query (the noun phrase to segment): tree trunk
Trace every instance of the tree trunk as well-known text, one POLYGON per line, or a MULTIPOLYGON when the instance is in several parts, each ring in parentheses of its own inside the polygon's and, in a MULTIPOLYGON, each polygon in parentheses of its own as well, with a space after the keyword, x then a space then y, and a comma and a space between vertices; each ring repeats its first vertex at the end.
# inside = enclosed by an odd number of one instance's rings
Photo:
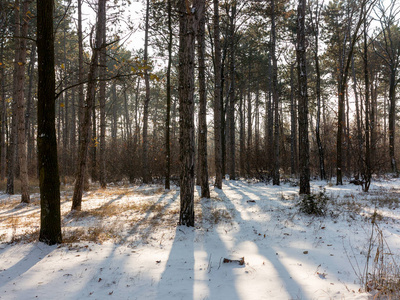
POLYGON ((306 0, 299 0, 298 5, 297 32, 297 58, 298 70, 299 92, 298 100, 299 122, 299 158, 300 180, 300 194, 310 194, 310 178, 309 155, 308 121, 308 97, 307 88, 306 51, 305 20, 305 16, 306 0))
POLYGON ((245 105, 242 103, 246 100, 243 99, 243 89, 240 89, 239 108, 240 128, 240 133, 239 137, 240 147, 239 168, 241 178, 246 176, 245 165, 246 156, 245 145, 245 114, 244 110, 245 105))
POLYGON ((104 19, 104 22, 100 24, 102 33, 102 45, 100 53, 100 70, 99 68, 100 76, 99 97, 100 119, 100 124, 99 163, 99 179, 101 188, 106 188, 106 168, 105 157, 106 141, 105 137, 106 133, 106 113, 105 109, 106 99, 106 68, 107 70, 106 62, 107 64, 106 55, 106 7, 105 7, 102 18, 104 19))
POLYGON ((75 152, 76 153, 77 152, 76 145, 76 94, 76 88, 73 88, 72 93, 72 99, 71 118, 70 139, 70 156, 69 160, 71 165, 69 170, 74 170, 74 167, 73 162, 75 162, 76 158, 75 152))
POLYGON ((149 113, 150 91, 150 87, 148 69, 148 57, 149 23, 149 0, 146 0, 146 9, 145 32, 144 58, 145 71, 144 69, 145 87, 146 93, 143 110, 143 141, 142 158, 143 168, 142 166, 143 178, 143 183, 150 183, 151 179, 149 170, 148 155, 148 121, 149 113))
POLYGON ((75 210, 80 211, 81 209, 82 198, 84 182, 84 178, 86 170, 88 151, 90 139, 91 115, 95 99, 96 81, 95 75, 98 67, 99 55, 102 45, 102 39, 103 33, 101 32, 102 28, 100 24, 104 23, 103 16, 104 16, 106 0, 98 0, 98 12, 96 29, 95 46, 92 51, 92 55, 88 77, 88 83, 86 100, 85 113, 82 125, 81 141, 79 151, 79 163, 76 177, 71 210, 75 210))
POLYGON ((367 32, 367 27, 365 21, 364 24, 364 69, 365 91, 365 142, 366 140, 365 147, 365 166, 363 174, 363 191, 368 192, 370 186, 372 174, 371 165, 371 151, 370 136, 371 120, 369 114, 370 114, 369 109, 371 107, 370 103, 369 86, 368 59, 368 55, 367 32))
POLYGON ((325 164, 325 160, 324 147, 322 143, 320 130, 321 108, 321 79, 319 61, 319 57, 318 53, 319 47, 318 29, 315 38, 316 47, 315 51, 314 56, 316 67, 316 87, 317 105, 316 128, 315 127, 319 159, 319 163, 320 179, 325 181, 326 177, 325 164))
POLYGON ((198 0, 198 8, 200 13, 199 18, 197 37, 198 59, 199 88, 199 122, 198 145, 199 174, 201 189, 201 198, 210 198, 210 193, 208 179, 207 147, 207 111, 206 107, 207 103, 206 90, 205 65, 205 0, 198 0))
POLYGON ((195 17, 196 9, 190 8, 186 0, 179 0, 179 4, 178 8, 179 12, 180 27, 179 34, 179 86, 179 110, 180 136, 179 140, 180 146, 180 210, 179 225, 194 226, 194 151, 195 147, 194 138, 194 59, 195 37, 196 32, 195 23, 195 17))
POLYGON ((26 0, 23 2, 22 17, 23 21, 20 33, 22 38, 19 41, 17 76, 17 112, 18 134, 18 151, 20 172, 21 190, 21 202, 26 203, 30 203, 29 188, 29 183, 27 159, 26 146, 25 117, 25 101, 24 97, 25 77, 26 53, 27 55, 26 42, 25 36, 26 37, 28 33, 28 22, 30 18, 28 12, 30 1, 26 0))
MULTIPOLYGON (((4 39, 5 38, 1 37, 0 56, 0 61, 1 65, 0 70, 1 80, 0 85, 1 83, 1 95, 0 93, 1 100, 0 119, 1 123, 0 142, 0 149, 1 153, 0 160, 0 164, 1 168, 0 173, 0 180, 3 181, 6 175, 6 154, 7 150, 6 146, 7 128, 7 108, 6 110, 7 105, 5 99, 5 79, 4 56, 4 39)), ((0 3, 1 13, 5 10, 3 10, 3 2, 0 3)))
POLYGON ((214 83, 214 128, 215 150, 215 173, 216 171, 215 187, 222 189, 222 179, 223 175, 222 170, 222 145, 221 116, 222 112, 221 99, 221 53, 220 41, 219 18, 219 0, 213 0, 214 12, 214 18, 213 22, 214 30, 215 60, 214 71, 215 76, 214 83))
POLYGON ((274 109, 274 135, 273 146, 274 158, 273 175, 272 173, 273 181, 273 185, 280 185, 280 150, 279 143, 280 139, 279 134, 279 100, 278 89, 277 68, 276 45, 276 35, 275 12, 275 0, 271 0, 271 44, 272 66, 272 93, 274 109))
POLYGON ((26 203, 30 203, 29 192, 29 184, 27 166, 26 144, 25 127, 25 101, 24 96, 25 76, 26 54, 26 38, 28 31, 28 23, 29 17, 27 15, 29 4, 28 0, 23 2, 22 11, 22 25, 21 27, 20 4, 19 0, 16 0, 15 5, 15 20, 16 24, 15 29, 15 36, 20 37, 15 39, 15 54, 14 69, 14 89, 13 96, 16 110, 17 138, 18 159, 19 161, 21 186, 21 202, 26 203))
POLYGON ((297 111, 294 87, 294 64, 292 64, 290 70, 290 82, 291 88, 290 97, 291 105, 290 103, 291 125, 291 172, 292 176, 296 176, 298 169, 298 157, 297 148, 298 150, 297 143, 297 111))
POLYGON ((29 77, 28 94, 26 103, 25 122, 25 129, 27 144, 27 162, 28 166, 32 165, 34 153, 34 139, 31 133, 31 127, 35 127, 30 124, 31 120, 32 106, 32 98, 33 82, 35 75, 36 53, 36 43, 32 43, 29 67, 29 77))
POLYGON ((370 10, 371 6, 367 7, 367 0, 363 0, 359 7, 361 11, 355 28, 350 42, 348 48, 346 56, 346 45, 345 40, 343 46, 343 54, 340 54, 341 58, 340 63, 340 72, 338 80, 338 117, 337 140, 337 155, 336 168, 337 180, 336 185, 343 185, 343 175, 342 171, 343 157, 342 149, 344 136, 345 122, 345 112, 344 108, 345 102, 345 95, 347 84, 348 73, 351 61, 353 54, 354 46, 358 38, 358 32, 363 22, 364 18, 364 13, 370 10))
POLYGON ((247 176, 251 176, 251 162, 253 157, 252 152, 253 152, 252 137, 252 109, 251 88, 250 84, 251 80, 251 63, 249 63, 248 77, 249 81, 248 82, 247 103, 247 161, 246 166, 247 172, 247 176))
POLYGON ((167 0, 168 12, 168 58, 167 73, 166 94, 167 98, 166 117, 166 138, 165 142, 166 148, 166 154, 165 185, 165 189, 170 189, 171 164, 171 143, 170 132, 171 110, 171 79, 172 53, 172 44, 173 40, 172 23, 172 7, 171 0, 167 0))
POLYGON ((235 36, 235 31, 236 9, 236 2, 234 1, 232 5, 232 10, 230 18, 230 36, 229 49, 230 53, 229 60, 230 84, 229 93, 228 120, 229 127, 228 136, 229 145, 228 148, 228 169, 229 175, 231 180, 235 180, 236 176, 235 171, 235 153, 236 155, 235 146, 236 142, 235 135, 235 76, 235 42, 234 44, 235 36))
MULTIPOLYGON (((97 142, 97 133, 96 102, 96 98, 94 95, 94 98, 92 108, 91 119, 92 117, 91 128, 92 131, 89 144, 90 158, 91 162, 90 169, 90 175, 92 182, 96 182, 97 180, 97 146, 96 148, 97 142)), ((98 77, 99 73, 99 64, 96 68, 94 78, 98 77)), ((97 88, 95 88, 95 93, 96 95, 97 88)), ((99 49, 99 56, 101 51, 99 49)), ((95 87, 97 84, 97 82, 95 82, 95 87)), ((98 60, 99 62, 99 57, 98 60)))
POLYGON ((396 116, 396 75, 395 77, 396 72, 394 67, 391 68, 389 87, 389 123, 388 129, 389 141, 389 152, 391 167, 391 171, 397 175, 399 172, 397 168, 397 164, 395 154, 395 138, 396 116))
POLYGON ((37 143, 38 148, 39 184, 40 188, 41 218, 40 233, 39 240, 50 245, 62 242, 61 225, 60 200, 60 185, 58 169, 55 123, 55 86, 54 53, 53 14, 54 8, 54 4, 53 0, 37 0, 37 41, 38 63, 38 102, 37 107, 38 129, 37 143))
POLYGON ((353 89, 355 101, 356 115, 357 137, 358 158, 357 160, 359 171, 362 171, 363 158, 363 141, 362 134, 361 121, 360 106, 360 102, 358 93, 357 88, 357 80, 355 71, 354 60, 354 55, 352 58, 352 69, 353 85, 353 89))

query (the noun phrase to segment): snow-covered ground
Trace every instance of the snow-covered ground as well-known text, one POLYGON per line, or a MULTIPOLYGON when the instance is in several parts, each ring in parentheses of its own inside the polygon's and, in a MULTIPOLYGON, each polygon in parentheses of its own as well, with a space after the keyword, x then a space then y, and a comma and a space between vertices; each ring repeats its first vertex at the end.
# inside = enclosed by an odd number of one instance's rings
MULTIPOLYGON (((369 193, 363 193, 360 186, 347 184, 339 187, 325 182, 313 182, 313 190, 316 194, 323 190, 330 199, 326 217, 307 216, 298 210, 298 188, 287 183, 277 186, 247 181, 225 181, 222 190, 212 189, 211 199, 200 199, 196 189, 196 228, 177 226, 179 215, 179 188, 175 187, 168 191, 157 185, 139 186, 112 186, 106 190, 94 189, 85 194, 81 213, 69 213, 71 202, 71 191, 63 192, 62 204, 64 245, 52 246, 37 242, 40 216, 39 195, 32 195, 33 202, 27 206, 19 206, 19 196, 0 195, 0 299, 213 299, 368 299, 371 295, 360 290, 360 278, 363 274, 371 236, 371 218, 377 206, 376 223, 382 231, 387 255, 398 261, 400 252, 400 180, 387 179, 373 182, 369 193), (225 264, 224 258, 234 261, 225 264), (238 263, 242 258, 244 265, 238 263)), ((377 255, 374 247, 371 252, 371 261, 377 255)))

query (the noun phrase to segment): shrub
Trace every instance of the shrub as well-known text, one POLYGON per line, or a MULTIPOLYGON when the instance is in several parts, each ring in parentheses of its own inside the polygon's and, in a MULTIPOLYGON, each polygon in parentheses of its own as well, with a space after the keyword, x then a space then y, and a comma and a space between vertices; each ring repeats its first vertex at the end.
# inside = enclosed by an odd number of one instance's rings
POLYGON ((326 215, 327 210, 327 206, 329 198, 328 197, 325 193, 325 191, 320 191, 320 192, 316 194, 302 195, 297 205, 299 208, 300 212, 311 215, 322 216, 326 215))

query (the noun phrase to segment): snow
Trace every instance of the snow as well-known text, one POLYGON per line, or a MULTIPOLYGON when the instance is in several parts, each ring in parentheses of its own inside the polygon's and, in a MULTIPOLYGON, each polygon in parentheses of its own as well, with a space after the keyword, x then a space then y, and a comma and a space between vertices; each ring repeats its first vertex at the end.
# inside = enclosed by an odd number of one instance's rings
POLYGON ((66 241, 63 245, 48 246, 37 241, 40 212, 38 194, 32 195, 32 204, 19 207, 19 196, 0 195, 0 299, 241 299, 368 299, 371 295, 360 290, 360 275, 364 269, 371 230, 371 217, 376 207, 380 217, 377 221, 392 252, 397 259, 400 252, 399 186, 400 180, 388 179, 373 182, 369 193, 362 193, 360 186, 351 185, 337 186, 320 181, 311 183, 315 193, 324 189, 331 202, 327 216, 317 217, 300 213, 296 204, 298 200, 298 188, 288 182, 279 186, 244 180, 225 181, 222 190, 212 188, 210 199, 199 199, 199 187, 196 187, 196 228, 177 226, 179 215, 179 188, 175 186, 166 191, 160 185, 134 186, 111 186, 105 190, 95 189, 85 194, 81 212, 70 213, 72 189, 62 192, 63 235, 66 241), (244 256, 245 265, 235 262, 223 263, 223 259, 240 260, 244 256))

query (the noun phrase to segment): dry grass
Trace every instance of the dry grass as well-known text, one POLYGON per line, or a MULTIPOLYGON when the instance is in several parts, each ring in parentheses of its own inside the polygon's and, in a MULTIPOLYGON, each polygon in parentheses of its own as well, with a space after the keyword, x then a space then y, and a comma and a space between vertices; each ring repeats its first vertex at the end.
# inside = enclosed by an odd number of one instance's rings
POLYGON ((209 222, 214 225, 218 224, 222 222, 227 222, 231 221, 233 217, 232 216, 227 210, 223 209, 218 209, 214 208, 210 213, 210 215, 209 222))
MULTIPOLYGON (((162 230, 169 234, 173 232, 173 228, 177 225, 179 217, 179 198, 175 196, 171 199, 172 193, 176 193, 176 191, 165 192, 163 187, 158 186, 137 191, 133 188, 124 188, 112 187, 105 190, 98 188, 94 188, 84 195, 83 203, 87 203, 88 210, 70 212, 71 191, 67 188, 61 193, 62 197, 61 209, 62 213, 62 230, 64 245, 85 242, 103 243, 109 241, 116 243, 122 243, 136 241, 149 241, 154 239, 156 233, 162 230), (142 197, 146 194, 150 197, 142 197), (166 197, 161 196, 164 192, 166 197)), ((15 208, 20 203, 18 198, 11 198, 0 203, 0 243, 21 243, 37 241, 39 236, 40 216, 40 201, 38 196, 27 206, 15 208)), ((197 220, 201 220, 204 215, 200 204, 201 198, 195 197, 195 212, 197 220)), ((214 216, 215 221, 229 218, 229 216, 221 212, 214 216)))
MULTIPOLYGON (((39 180, 36 178, 29 178, 29 192, 32 193, 38 193, 39 191, 39 180)), ((20 194, 21 192, 21 184, 20 180, 16 180, 18 179, 14 180, 14 193, 16 194, 20 194)), ((7 179, 3 179, 5 180, 0 181, 0 190, 5 191, 7 187, 7 179)))
POLYGON ((90 242, 102 244, 104 242, 110 240, 121 240, 121 231, 117 228, 115 226, 111 227, 104 225, 100 223, 96 226, 92 226, 88 228, 72 228, 64 227, 62 231, 63 239, 63 244, 69 244, 83 242, 90 242))

